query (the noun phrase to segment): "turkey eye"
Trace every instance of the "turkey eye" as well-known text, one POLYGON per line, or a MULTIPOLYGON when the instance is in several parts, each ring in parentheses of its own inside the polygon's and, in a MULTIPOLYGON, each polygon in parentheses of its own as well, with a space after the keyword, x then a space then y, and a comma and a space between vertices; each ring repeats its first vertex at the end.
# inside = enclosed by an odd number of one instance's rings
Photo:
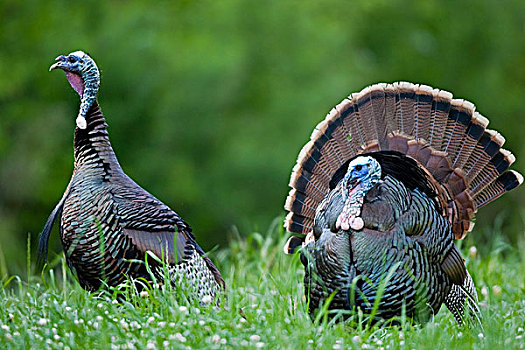
POLYGON ((357 165, 355 169, 358 171, 361 171, 362 167, 362 165, 357 165))
POLYGON ((69 56, 68 59, 69 62, 72 63, 76 62, 76 58, 72 56, 69 56))

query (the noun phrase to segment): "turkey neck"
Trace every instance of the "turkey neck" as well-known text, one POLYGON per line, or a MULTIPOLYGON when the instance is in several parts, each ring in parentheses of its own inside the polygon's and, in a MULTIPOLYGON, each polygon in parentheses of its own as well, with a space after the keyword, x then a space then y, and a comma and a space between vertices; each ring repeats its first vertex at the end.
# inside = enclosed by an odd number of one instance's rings
POLYGON ((76 127, 74 137, 74 147, 75 169, 78 169, 86 165, 102 167, 106 170, 112 169, 119 170, 120 166, 117 160, 109 139, 106 122, 97 101, 94 101, 85 116, 87 124, 86 130, 76 127))

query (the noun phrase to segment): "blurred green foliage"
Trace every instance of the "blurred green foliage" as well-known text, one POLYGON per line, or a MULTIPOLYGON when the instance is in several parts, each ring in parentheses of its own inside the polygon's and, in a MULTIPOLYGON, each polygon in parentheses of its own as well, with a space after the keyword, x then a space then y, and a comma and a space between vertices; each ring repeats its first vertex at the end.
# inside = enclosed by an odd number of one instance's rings
MULTIPOLYGON (((223 0, 177 1, 29 1, 0 0, 0 247, 11 273, 24 268, 26 233, 31 232, 33 242, 68 182, 72 169, 72 137, 79 101, 62 74, 46 72, 56 56, 80 49, 90 53, 103 72, 99 100, 108 122, 111 139, 122 166, 131 177, 182 215, 193 227, 205 250, 225 241, 234 224, 242 231, 265 230, 273 218, 282 214, 289 175, 297 155, 315 125, 345 96, 375 82, 405 80, 422 83, 452 91, 456 97, 469 99, 508 140, 506 146, 518 156, 514 168, 523 172, 525 165, 524 117, 525 109, 525 1, 437 1, 370 0, 366 1, 223 0)), ((523 236, 524 198, 521 188, 480 212, 478 226, 490 224, 497 213, 503 213, 503 233, 512 242, 523 236)), ((56 233, 50 250, 61 251, 56 233)))

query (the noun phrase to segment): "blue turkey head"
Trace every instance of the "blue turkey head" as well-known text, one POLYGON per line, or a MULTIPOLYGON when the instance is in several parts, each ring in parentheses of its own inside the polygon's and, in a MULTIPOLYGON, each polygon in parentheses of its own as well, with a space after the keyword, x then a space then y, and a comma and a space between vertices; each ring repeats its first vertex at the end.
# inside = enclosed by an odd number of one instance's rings
POLYGON ((81 129, 86 129, 87 125, 85 117, 96 98, 100 84, 100 74, 97 66, 93 59, 83 51, 75 51, 66 56, 62 55, 57 57, 54 64, 49 69, 50 71, 56 69, 62 69, 66 74, 67 79, 73 88, 81 97, 81 103, 79 112, 76 120, 77 126, 81 129))
POLYGON ((381 177, 381 167, 377 160, 370 156, 358 156, 349 163, 348 169, 343 179, 341 188, 344 200, 348 199, 349 191, 359 185, 360 185, 364 191, 367 191, 377 183, 381 177))

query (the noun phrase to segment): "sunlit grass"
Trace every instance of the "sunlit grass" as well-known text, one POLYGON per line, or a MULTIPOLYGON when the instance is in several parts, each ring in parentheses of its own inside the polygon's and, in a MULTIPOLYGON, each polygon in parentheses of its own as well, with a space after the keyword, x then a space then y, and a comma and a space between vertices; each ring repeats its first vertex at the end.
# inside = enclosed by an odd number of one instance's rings
POLYGON ((384 328, 370 325, 366 322, 334 323, 322 315, 313 322, 308 315, 302 287, 303 269, 297 256, 290 257, 281 253, 286 238, 277 219, 266 233, 251 233, 247 238, 234 237, 227 246, 213 254, 227 284, 226 300, 221 308, 197 304, 182 296, 180 291, 160 288, 150 288, 138 295, 125 289, 95 293, 84 292, 74 280, 61 257, 51 262, 52 269, 48 270, 41 276, 32 276, 29 281, 17 275, 2 278, 3 287, 0 291, 0 348, 137 348, 142 349, 167 348, 312 348, 335 349, 351 348, 404 349, 440 348, 457 349, 486 348, 523 348, 525 314, 523 256, 519 249, 506 246, 484 255, 465 246, 462 250, 478 289, 483 317, 484 332, 459 328, 445 308, 426 326, 412 326, 408 324, 384 328))

